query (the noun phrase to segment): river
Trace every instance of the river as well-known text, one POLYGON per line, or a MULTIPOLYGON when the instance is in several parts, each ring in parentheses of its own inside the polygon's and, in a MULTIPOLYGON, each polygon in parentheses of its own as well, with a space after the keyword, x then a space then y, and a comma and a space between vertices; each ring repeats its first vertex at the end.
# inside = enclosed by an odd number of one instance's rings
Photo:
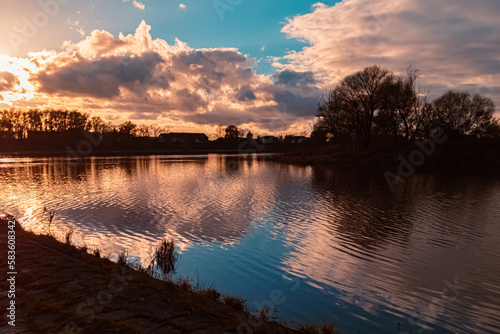
POLYGON ((101 254, 114 258, 126 248, 131 260, 147 262, 162 237, 174 238, 180 255, 177 276, 188 276, 195 284, 214 285, 220 292, 242 296, 251 310, 269 307, 274 318, 291 326, 309 323, 333 322, 341 333, 500 333, 500 178, 453 174, 415 174, 392 192, 381 172, 348 168, 302 167, 275 163, 257 155, 214 155, 195 156, 93 157, 80 161, 63 158, 0 158, 0 209, 16 216, 26 228, 44 234, 49 228, 44 208, 56 211, 50 231, 61 240, 68 228, 73 228, 73 244, 101 248, 101 254))

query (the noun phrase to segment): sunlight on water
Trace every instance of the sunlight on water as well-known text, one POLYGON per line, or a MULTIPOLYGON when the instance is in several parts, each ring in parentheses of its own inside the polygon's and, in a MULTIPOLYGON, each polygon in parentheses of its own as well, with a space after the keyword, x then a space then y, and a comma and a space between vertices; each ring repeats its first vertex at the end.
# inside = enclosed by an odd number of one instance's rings
POLYGON ((391 193, 381 173, 316 167, 299 167, 268 162, 257 156, 170 156, 90 158, 81 163, 63 158, 0 158, 1 209, 18 217, 25 227, 38 233, 48 233, 49 225, 45 208, 56 212, 50 231, 62 239, 68 228, 73 228, 73 244, 100 248, 103 255, 115 256, 126 248, 132 258, 147 262, 161 237, 175 238, 181 256, 178 273, 198 281, 212 283, 223 292, 240 295, 248 301, 249 309, 258 310, 266 306, 277 309, 276 317, 290 324, 332 322, 344 333, 419 332, 438 329, 440 333, 500 332, 500 260, 500 181, 450 175, 415 175, 391 193))

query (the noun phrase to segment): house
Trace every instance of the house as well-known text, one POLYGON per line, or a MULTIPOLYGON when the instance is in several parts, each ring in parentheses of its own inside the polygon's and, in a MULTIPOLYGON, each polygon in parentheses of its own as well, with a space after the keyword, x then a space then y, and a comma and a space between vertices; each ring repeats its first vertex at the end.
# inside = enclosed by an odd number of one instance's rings
POLYGON ((160 142, 165 143, 181 143, 181 144, 185 143, 189 144, 196 143, 203 143, 208 142, 208 137, 203 133, 179 133, 174 132, 170 133, 166 133, 160 134, 158 138, 160 142))
POLYGON ((16 139, 16 134, 11 132, 5 131, 0 131, 0 139, 7 140, 12 140, 16 139))
POLYGON ((263 136, 258 139, 260 143, 265 144, 272 144, 277 142, 278 140, 278 138, 274 136, 263 136))
POLYGON ((304 136, 297 136, 291 135, 285 137, 285 142, 289 143, 293 145, 301 145, 307 143, 311 139, 304 136))

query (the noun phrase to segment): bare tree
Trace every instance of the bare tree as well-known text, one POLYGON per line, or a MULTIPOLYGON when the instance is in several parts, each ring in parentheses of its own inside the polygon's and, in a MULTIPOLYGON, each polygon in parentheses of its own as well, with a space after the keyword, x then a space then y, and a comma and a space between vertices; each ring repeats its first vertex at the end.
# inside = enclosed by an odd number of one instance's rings
POLYGON ((239 129, 237 126, 233 125, 229 125, 225 130, 225 134, 224 138, 229 139, 236 139, 243 136, 244 134, 243 130, 239 129))
POLYGON ((149 137, 151 136, 151 132, 152 126, 146 125, 139 125, 136 129, 135 134, 136 136, 141 137, 149 137))
POLYGON ((104 122, 99 116, 94 116, 87 120, 86 129, 87 131, 98 132, 104 132, 105 123, 104 122))
POLYGON ((88 118, 88 114, 81 113, 75 110, 68 112, 66 110, 67 124, 67 129, 84 129, 86 125, 88 118))
POLYGON ((456 92, 450 91, 434 101, 432 105, 432 119, 433 123, 428 126, 431 128, 442 128, 449 136, 457 138, 467 135, 472 135, 481 136, 490 125, 495 122, 493 116, 495 109, 495 103, 489 98, 476 94, 472 95, 467 92, 456 92))
POLYGON ((393 78, 393 73, 377 65, 366 68, 352 75, 348 76, 324 98, 320 100, 317 114, 324 126, 330 130, 335 134, 346 130, 354 133, 360 137, 363 146, 368 147, 371 137, 372 127, 375 115, 381 110, 384 102, 386 88, 387 84, 392 82, 393 78))
POLYGON ((224 138, 226 133, 225 130, 224 126, 221 124, 220 124, 215 127, 214 132, 211 137, 212 137, 213 140, 216 140, 220 138, 224 138))
POLYGON ((137 129, 137 125, 133 123, 130 121, 126 121, 119 126, 119 131, 120 133, 129 135, 134 136, 136 133, 137 129))
POLYGON ((28 130, 35 131, 41 131, 42 129, 42 116, 43 116, 42 112, 38 109, 31 109, 26 112, 26 116, 25 118, 27 122, 27 126, 28 130))
POLYGON ((422 93, 417 86, 417 82, 420 72, 416 67, 411 66, 407 68, 406 76, 395 78, 385 86, 384 99, 382 107, 376 118, 375 122, 379 132, 389 134, 395 137, 401 135, 409 142, 413 141, 420 131, 424 121, 430 112, 430 105, 427 101, 428 92, 422 93))

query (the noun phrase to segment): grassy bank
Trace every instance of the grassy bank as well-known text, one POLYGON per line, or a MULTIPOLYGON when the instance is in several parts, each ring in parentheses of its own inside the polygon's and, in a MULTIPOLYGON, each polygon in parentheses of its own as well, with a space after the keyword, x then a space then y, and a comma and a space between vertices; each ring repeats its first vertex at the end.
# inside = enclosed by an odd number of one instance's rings
MULTIPOLYGON (((173 243, 163 240, 158 246, 149 266, 145 268, 139 264, 129 262, 126 253, 119 254, 117 264, 102 255, 99 249, 92 249, 71 245, 71 232, 57 238, 52 235, 39 235, 23 230, 18 224, 15 229, 16 239, 16 328, 10 326, 4 316, 0 322, 0 332, 11 330, 18 333, 233 333, 334 333, 332 325, 325 325, 321 328, 306 326, 299 330, 292 330, 267 318, 268 312, 264 309, 257 315, 250 314, 243 299, 237 296, 222 295, 211 286, 194 285, 186 278, 175 278, 167 270, 176 264, 173 243)), ((8 229, 5 218, 1 222, 2 254, 7 254, 6 243, 8 229)), ((0 296, 0 304, 4 311, 9 303, 6 295, 0 296)), ((8 291, 8 283, 4 279, 0 284, 2 291, 8 291)), ((7 262, 2 257, 2 272, 6 272, 7 262)))

